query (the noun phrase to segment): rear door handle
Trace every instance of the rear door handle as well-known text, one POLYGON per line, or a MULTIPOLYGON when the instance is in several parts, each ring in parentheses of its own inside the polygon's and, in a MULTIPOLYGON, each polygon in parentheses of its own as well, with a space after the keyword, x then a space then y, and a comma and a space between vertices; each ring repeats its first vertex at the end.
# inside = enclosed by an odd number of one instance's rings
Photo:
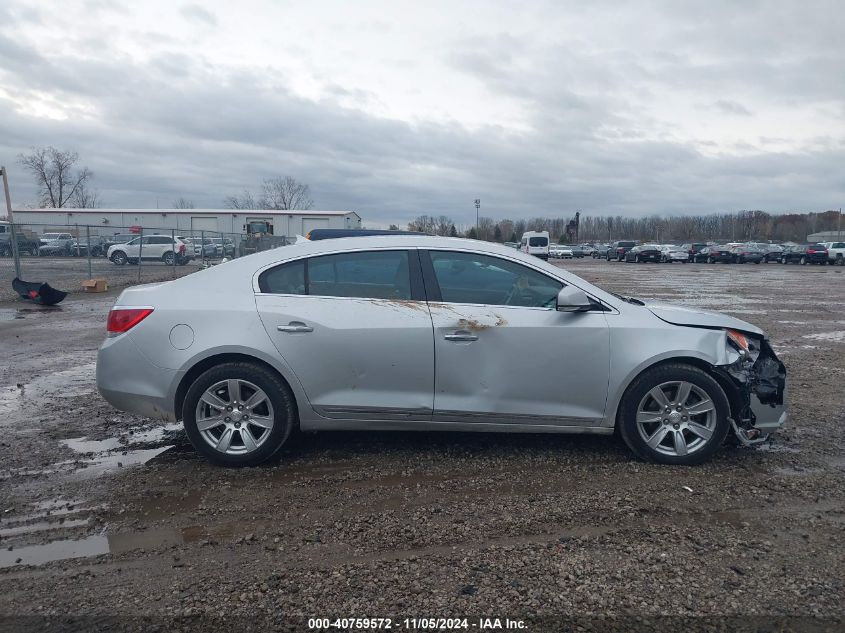
POLYGON ((444 335, 444 337, 446 340, 458 342, 469 342, 478 340, 478 336, 468 331, 464 330, 460 330, 453 333, 444 335))
POLYGON ((287 325, 281 325, 277 326, 277 330, 281 332, 290 333, 306 333, 313 332, 313 327, 307 325, 301 322, 296 321, 292 321, 287 325))

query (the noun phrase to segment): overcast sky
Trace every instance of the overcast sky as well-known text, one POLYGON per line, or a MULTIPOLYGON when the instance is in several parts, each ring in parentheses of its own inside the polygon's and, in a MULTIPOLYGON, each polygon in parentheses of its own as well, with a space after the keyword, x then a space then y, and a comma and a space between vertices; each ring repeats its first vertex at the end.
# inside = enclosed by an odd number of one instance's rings
POLYGON ((482 215, 516 218, 540 215, 692 213, 758 208, 773 211, 839 209, 845 199, 845 2, 754 0, 574 2, 549 1, 283 2, 121 2, 109 0, 0 3, 0 161, 9 166, 14 205, 35 204, 35 187, 16 163, 17 154, 39 144, 75 150, 94 172, 104 207, 167 207, 180 195, 203 207, 221 207, 224 196, 259 187, 262 178, 283 173, 310 184, 316 208, 357 210, 368 224, 406 221, 421 213, 451 215, 458 223, 474 223, 473 198, 482 198, 482 215))

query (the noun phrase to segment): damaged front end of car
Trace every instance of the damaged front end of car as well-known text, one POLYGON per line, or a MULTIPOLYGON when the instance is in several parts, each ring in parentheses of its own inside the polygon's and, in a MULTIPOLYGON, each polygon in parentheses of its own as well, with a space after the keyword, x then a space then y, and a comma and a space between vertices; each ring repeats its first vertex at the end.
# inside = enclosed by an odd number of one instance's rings
POLYGON ((766 440, 770 434, 784 425, 787 420, 786 405, 786 368, 776 355, 766 339, 754 337, 736 330, 726 329, 726 342, 729 363, 713 367, 724 386, 729 386, 732 414, 730 421, 738 440, 745 445, 757 444, 766 440))

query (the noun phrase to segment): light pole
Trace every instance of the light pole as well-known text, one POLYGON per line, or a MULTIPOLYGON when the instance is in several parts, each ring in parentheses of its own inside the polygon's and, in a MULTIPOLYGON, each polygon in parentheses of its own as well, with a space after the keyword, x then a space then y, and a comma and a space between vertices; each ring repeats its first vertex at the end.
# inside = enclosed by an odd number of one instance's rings
POLYGON ((474 199, 474 205, 476 209, 476 239, 480 239, 479 232, 479 215, 481 203, 480 199, 474 199))
POLYGON ((11 251, 14 261, 16 278, 20 279, 21 273, 17 239, 8 183, 7 170, 5 167, 0 167, 0 173, 2 174, 4 191, 7 210, 7 218, 10 225, 11 251))

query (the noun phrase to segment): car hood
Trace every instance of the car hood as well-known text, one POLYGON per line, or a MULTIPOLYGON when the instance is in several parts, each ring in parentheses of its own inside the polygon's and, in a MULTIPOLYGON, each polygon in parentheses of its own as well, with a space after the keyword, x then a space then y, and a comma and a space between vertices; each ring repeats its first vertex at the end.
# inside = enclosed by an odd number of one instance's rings
POLYGON ((657 317, 664 321, 675 325, 696 327, 715 328, 729 328, 764 336, 764 332, 759 328, 745 321, 721 313, 673 304, 650 303, 645 306, 657 317))

